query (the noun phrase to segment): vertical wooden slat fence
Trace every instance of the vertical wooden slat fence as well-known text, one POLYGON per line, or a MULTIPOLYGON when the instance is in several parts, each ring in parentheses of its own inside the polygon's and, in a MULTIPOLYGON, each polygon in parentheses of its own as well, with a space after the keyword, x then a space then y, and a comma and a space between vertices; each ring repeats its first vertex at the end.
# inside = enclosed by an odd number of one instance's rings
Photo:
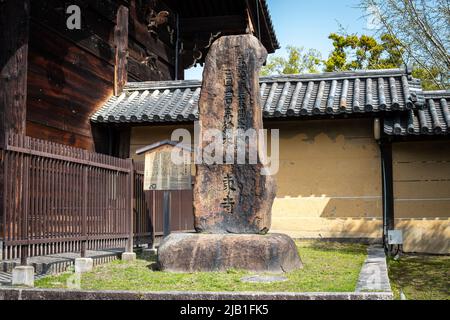
MULTIPOLYGON (((135 170, 135 210, 134 231, 136 244, 151 243, 154 241, 154 236, 163 236, 163 195, 164 191, 143 191, 144 173, 144 162, 134 162, 135 170)), ((181 191, 170 191, 171 201, 171 223, 170 228, 171 232, 190 232, 194 231, 194 223, 192 195, 192 190, 183 190, 181 191)))
MULTIPOLYGON (((193 197, 192 190, 181 190, 179 191, 170 191, 170 202, 171 206, 170 215, 170 232, 194 232, 194 220, 192 199, 193 197)), ((155 236, 163 236, 164 232, 163 217, 163 195, 164 191, 145 191, 149 205, 154 213, 152 221, 154 221, 154 228, 155 236)))
POLYGON ((89 152, 79 149, 19 135, 8 135, 2 154, 4 189, 4 203, 2 225, 0 237, 3 241, 3 259, 12 259, 21 257, 23 261, 28 256, 33 256, 67 252, 77 252, 89 249, 124 248, 132 235, 130 231, 132 214, 130 181, 132 177, 133 167, 131 161, 89 152))
MULTIPOLYGON (((2 254, 4 260, 20 258, 24 264, 27 257, 69 252, 79 252, 83 255, 86 250, 93 250, 113 248, 129 248, 134 244, 152 243, 155 236, 163 235, 163 191, 143 191, 144 164, 127 159, 116 158, 46 141, 19 135, 9 135, 1 152, 3 195, 4 200, 0 218, 0 239, 3 243, 2 254)), ((192 191, 171 191, 171 232, 193 231, 192 191)))
POLYGON ((135 169, 134 174, 134 197, 135 203, 134 208, 135 212, 134 217, 134 238, 135 244, 139 245, 149 243, 151 244, 154 241, 153 236, 153 221, 152 217, 153 209, 151 205, 151 201, 146 198, 146 193, 143 189, 144 181, 144 162, 135 162, 134 165, 135 169))

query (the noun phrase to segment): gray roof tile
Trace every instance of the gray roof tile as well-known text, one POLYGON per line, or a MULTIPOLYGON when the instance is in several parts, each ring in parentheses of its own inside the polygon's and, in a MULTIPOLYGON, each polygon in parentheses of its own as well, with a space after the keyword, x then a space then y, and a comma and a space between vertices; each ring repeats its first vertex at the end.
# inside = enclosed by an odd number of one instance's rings
MULTIPOLYGON (((394 69, 390 70, 378 70, 298 75, 289 75, 265 77, 260 78, 261 88, 261 102, 264 118, 289 118, 361 113, 375 113, 383 111, 402 111, 422 108, 424 104, 424 98, 419 80, 413 79, 404 69, 394 69)), ((122 95, 111 97, 107 103, 91 117, 92 122, 107 123, 174 122, 193 121, 198 118, 198 102, 200 97, 201 81, 187 80, 185 81, 172 81, 128 83, 122 95)))
POLYGON ((409 110, 408 112, 387 117, 384 122, 384 132, 389 135, 405 136, 410 135, 445 135, 450 133, 450 91, 425 91, 423 93, 426 101, 424 109, 414 110, 409 110))

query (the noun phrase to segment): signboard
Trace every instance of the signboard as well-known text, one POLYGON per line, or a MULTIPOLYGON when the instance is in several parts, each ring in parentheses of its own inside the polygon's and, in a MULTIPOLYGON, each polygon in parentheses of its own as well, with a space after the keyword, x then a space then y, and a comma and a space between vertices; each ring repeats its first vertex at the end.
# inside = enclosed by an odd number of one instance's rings
POLYGON ((190 158, 191 160, 191 151, 175 145, 171 142, 162 142, 142 149, 137 153, 145 153, 144 186, 144 190, 188 190, 192 188, 191 171, 190 158), (172 153, 173 151, 177 152, 178 156, 184 160, 179 164, 172 162, 172 153))

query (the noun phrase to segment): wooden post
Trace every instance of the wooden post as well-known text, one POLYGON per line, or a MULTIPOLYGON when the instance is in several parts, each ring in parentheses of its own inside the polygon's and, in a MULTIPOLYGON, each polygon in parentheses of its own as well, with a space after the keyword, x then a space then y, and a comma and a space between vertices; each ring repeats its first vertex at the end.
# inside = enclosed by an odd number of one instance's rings
POLYGON ((392 146, 391 142, 387 141, 381 141, 380 144, 381 159, 382 175, 382 183, 383 205, 383 242, 387 245, 386 241, 387 235, 388 230, 394 229, 394 207, 393 184, 393 176, 392 153, 392 146))
POLYGON ((82 232, 81 253, 81 258, 85 258, 86 257, 86 253, 87 247, 86 249, 87 235, 87 222, 88 200, 88 172, 89 168, 86 164, 83 169, 83 206, 82 227, 82 232))
POLYGON ((121 94, 124 87, 127 81, 127 67, 128 33, 128 8, 122 5, 118 9, 116 19, 116 24, 114 32, 115 57, 114 78, 114 93, 116 96, 121 94))
MULTIPOLYGON (((22 171, 22 215, 21 219, 22 223, 22 238, 28 242, 21 246, 21 265, 26 267, 27 263, 29 244, 29 228, 28 224, 29 198, 29 181, 30 159, 30 155, 26 154, 23 156, 22 171)), ((29 139, 26 137, 24 137, 24 147, 27 148, 29 147, 29 139)))
POLYGON ((131 127, 121 127, 123 128, 118 128, 115 133, 112 142, 113 140, 113 151, 112 155, 119 158, 126 159, 130 157, 130 145, 131 131, 131 127))
POLYGON ((18 134, 25 134, 26 122, 27 73, 28 46, 29 28, 29 17, 30 7, 29 0, 6 0, 0 2, 0 75, 0 142, 4 144, 6 132, 10 132, 18 134))
MULTIPOLYGON (((6 136, 10 133, 25 135, 26 125, 27 72, 28 47, 29 29, 30 5, 29 0, 5 0, 0 2, 0 113, 0 148, 4 148, 6 136)), ((5 174, 3 165, 0 165, 0 221, 4 222, 4 192, 5 174)), ((16 181, 18 189, 22 181, 16 181)))
POLYGON ((170 191, 165 190, 163 193, 163 227, 164 237, 168 236, 170 233, 170 214, 171 210, 170 205, 170 191))
POLYGON ((148 191, 146 192, 151 192, 152 196, 152 206, 151 229, 152 227, 151 233, 152 231, 151 240, 151 246, 153 250, 155 247, 155 241, 156 237, 155 233, 156 229, 155 225, 156 213, 156 191, 148 191))
POLYGON ((130 159, 130 167, 129 188, 130 201, 129 210, 129 236, 127 244, 127 252, 133 252, 133 246, 134 228, 133 219, 134 221, 135 204, 135 200, 134 179, 134 163, 132 159, 130 159))

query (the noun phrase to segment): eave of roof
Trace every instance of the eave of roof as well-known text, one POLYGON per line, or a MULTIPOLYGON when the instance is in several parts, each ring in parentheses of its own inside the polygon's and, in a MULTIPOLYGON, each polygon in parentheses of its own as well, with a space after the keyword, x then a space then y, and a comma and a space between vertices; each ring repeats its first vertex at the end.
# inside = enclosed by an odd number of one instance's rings
POLYGON ((182 149, 188 152, 192 152, 192 148, 189 146, 181 144, 178 141, 164 140, 163 141, 157 142, 153 144, 140 148, 134 152, 138 155, 157 150, 158 149, 163 146, 170 146, 176 148, 182 149))
MULTIPOLYGON (((265 118, 308 118, 316 116, 334 116, 342 114, 371 113, 412 110, 422 108, 425 103, 420 81, 413 79, 405 69, 391 69, 389 70, 361 71, 332 73, 264 77, 260 79, 261 87, 261 104, 265 118)), ((198 105, 201 89, 201 81, 189 80, 187 81, 166 81, 129 83, 125 88, 123 94, 117 97, 113 97, 99 110, 91 118, 92 122, 109 123, 142 123, 195 121, 198 116, 198 105)))
POLYGON ((274 26, 273 25, 271 15, 266 0, 262 0, 262 8, 267 21, 268 27, 269 25, 269 30, 268 30, 270 35, 271 41, 273 45, 273 49, 276 50, 280 48, 280 45, 277 38, 274 26))
POLYGON ((418 110, 410 110, 406 113, 400 114, 386 118, 384 124, 384 131, 387 135, 394 136, 409 136, 432 135, 446 135, 450 134, 450 113, 449 109, 450 105, 450 91, 441 91, 427 91, 423 92, 426 101, 425 108, 418 110))

